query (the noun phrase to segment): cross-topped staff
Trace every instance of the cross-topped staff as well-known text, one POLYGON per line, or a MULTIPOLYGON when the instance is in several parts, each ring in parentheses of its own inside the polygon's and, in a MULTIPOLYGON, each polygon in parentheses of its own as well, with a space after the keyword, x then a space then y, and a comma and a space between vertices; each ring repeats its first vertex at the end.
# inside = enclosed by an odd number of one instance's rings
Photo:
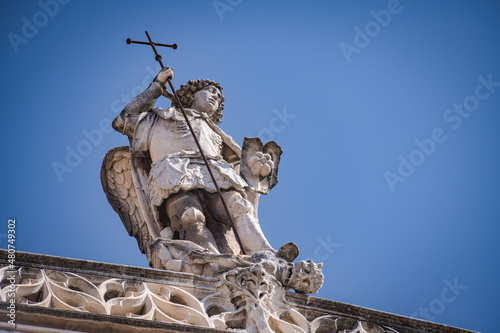
POLYGON ((135 43, 136 44, 150 45, 152 47, 155 54, 155 60, 159 62, 162 68, 166 67, 162 64, 162 58, 157 51, 155 47, 155 46, 170 47, 174 49, 177 49, 177 44, 171 44, 173 45, 167 44, 157 43, 153 42, 148 32, 149 31, 145 31, 146 34, 149 41, 149 42, 138 41, 134 41, 129 38, 126 41, 127 44, 135 43))
MULTIPOLYGON (((207 160, 199 142, 192 127, 190 122, 177 94, 169 76, 167 81, 177 103, 183 115, 196 144, 206 166, 209 172, 209 174, 213 182, 232 227, 237 241, 240 247, 242 254, 246 254, 243 246, 230 213, 229 212, 221 191, 212 172, 211 168, 207 160)), ((145 32, 149 42, 134 41, 129 38, 126 41, 127 44, 136 43, 136 44, 149 45, 151 46, 155 54, 155 60, 158 61, 162 68, 166 68, 165 67, 162 62, 162 57, 157 51, 155 46, 169 47, 176 49, 178 44, 171 44, 173 45, 157 43, 153 42, 147 30, 145 32)))

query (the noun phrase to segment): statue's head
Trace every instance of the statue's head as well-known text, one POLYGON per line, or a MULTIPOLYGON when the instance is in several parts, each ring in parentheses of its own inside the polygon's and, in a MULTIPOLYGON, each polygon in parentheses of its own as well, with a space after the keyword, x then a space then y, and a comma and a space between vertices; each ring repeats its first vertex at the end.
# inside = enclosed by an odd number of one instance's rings
POLYGON ((314 294, 320 289, 323 284, 324 278, 322 271, 323 263, 316 264, 310 260, 306 261, 300 261, 296 263, 287 263, 285 267, 281 272, 281 276, 278 277, 284 286, 295 290, 296 292, 306 294, 314 294))
MULTIPOLYGON (((219 107, 211 114, 211 120, 216 124, 222 123, 220 119, 223 117, 222 112, 224 108, 224 103, 225 99, 222 93, 223 88, 219 84, 207 79, 202 79, 198 80, 191 80, 185 85, 181 85, 181 87, 177 90, 177 94, 183 107, 188 108, 192 107, 198 93, 202 94, 209 91, 213 91, 213 87, 217 89, 218 101, 219 107)), ((171 106, 175 107, 179 107, 174 99, 171 106)))

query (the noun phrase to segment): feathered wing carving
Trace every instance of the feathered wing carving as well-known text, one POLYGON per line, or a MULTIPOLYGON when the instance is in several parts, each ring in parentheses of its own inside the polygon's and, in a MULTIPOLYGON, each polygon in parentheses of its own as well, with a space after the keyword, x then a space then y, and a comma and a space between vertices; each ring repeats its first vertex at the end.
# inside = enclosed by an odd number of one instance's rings
POLYGON ((142 215, 141 207, 135 188, 131 168, 129 146, 122 146, 111 149, 105 156, 101 169, 101 180, 103 188, 109 202, 115 211, 120 217, 129 235, 136 238, 140 249, 142 253, 146 254, 150 263, 152 262, 150 247, 152 239, 147 226, 146 221, 142 215))

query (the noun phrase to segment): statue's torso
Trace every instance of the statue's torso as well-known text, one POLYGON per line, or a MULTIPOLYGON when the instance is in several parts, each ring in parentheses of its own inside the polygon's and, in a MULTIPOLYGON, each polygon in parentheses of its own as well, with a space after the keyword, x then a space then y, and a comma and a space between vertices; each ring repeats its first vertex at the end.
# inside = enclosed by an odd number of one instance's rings
MULTIPOLYGON (((149 197, 153 206, 160 206, 164 200, 174 193, 196 189, 202 189, 212 193, 217 191, 201 156, 190 131, 182 115, 172 108, 167 110, 153 109, 157 116, 150 122, 151 126, 148 132, 148 149, 152 162, 148 182, 149 197)), ((234 189, 244 192, 243 188, 248 185, 221 156, 223 139, 203 119, 193 112, 194 116, 188 116, 192 127, 203 151, 210 165, 214 176, 221 189, 234 189)))
MULTIPOLYGON (((171 115, 166 119, 159 116, 151 131, 149 142, 149 150, 152 162, 155 163, 166 156, 175 154, 176 155, 181 152, 189 153, 189 155, 196 154, 199 150, 185 121, 180 114, 171 115)), ((215 157, 220 155, 222 150, 222 138, 209 127, 205 120, 200 117, 188 116, 192 127, 204 153, 208 157, 215 157)))

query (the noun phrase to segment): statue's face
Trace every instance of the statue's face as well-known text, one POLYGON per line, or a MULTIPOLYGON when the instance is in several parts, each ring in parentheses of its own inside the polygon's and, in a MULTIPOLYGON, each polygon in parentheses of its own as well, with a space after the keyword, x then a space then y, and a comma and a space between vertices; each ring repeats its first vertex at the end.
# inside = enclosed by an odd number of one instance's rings
POLYGON ((300 261, 293 264, 289 264, 285 271, 286 277, 283 279, 284 285, 288 286, 292 288, 296 291, 302 293, 316 293, 317 291, 314 286, 314 282, 316 275, 315 265, 312 261, 308 260, 309 261, 300 261))
POLYGON ((192 106, 192 108, 198 111, 208 113, 206 114, 211 115, 218 109, 221 102, 222 95, 220 90, 214 86, 210 85, 197 92, 194 96, 194 100, 192 106))

